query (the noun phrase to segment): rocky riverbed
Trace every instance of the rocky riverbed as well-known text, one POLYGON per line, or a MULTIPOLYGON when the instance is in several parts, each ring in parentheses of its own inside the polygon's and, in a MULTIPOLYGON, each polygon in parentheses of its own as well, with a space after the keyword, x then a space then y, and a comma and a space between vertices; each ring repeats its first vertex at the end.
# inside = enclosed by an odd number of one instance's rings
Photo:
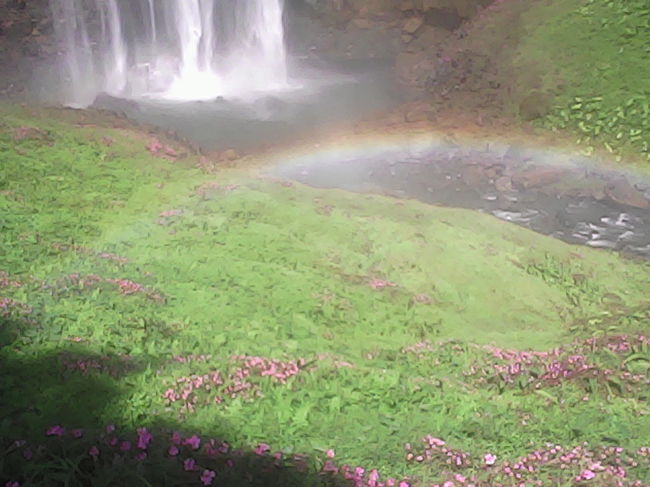
POLYGON ((488 145, 480 149, 443 144, 422 149, 392 149, 370 156, 343 157, 339 155, 312 156, 278 167, 276 174, 314 186, 384 194, 399 198, 411 198, 432 204, 474 209, 490 213, 496 217, 572 243, 617 250, 650 258, 650 180, 596 166, 593 159, 509 145, 488 145))

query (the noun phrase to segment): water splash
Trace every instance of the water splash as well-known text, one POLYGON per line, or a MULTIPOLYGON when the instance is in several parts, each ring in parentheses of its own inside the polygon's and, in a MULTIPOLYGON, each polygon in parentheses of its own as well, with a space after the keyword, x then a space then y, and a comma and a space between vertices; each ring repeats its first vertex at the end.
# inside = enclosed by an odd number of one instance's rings
POLYGON ((131 98, 146 97, 179 100, 213 99, 219 97, 244 97, 288 88, 283 21, 283 0, 129 0, 51 0, 55 28, 63 48, 62 78, 66 87, 64 97, 68 104, 82 106, 92 103, 98 93, 104 92, 114 96, 131 98))

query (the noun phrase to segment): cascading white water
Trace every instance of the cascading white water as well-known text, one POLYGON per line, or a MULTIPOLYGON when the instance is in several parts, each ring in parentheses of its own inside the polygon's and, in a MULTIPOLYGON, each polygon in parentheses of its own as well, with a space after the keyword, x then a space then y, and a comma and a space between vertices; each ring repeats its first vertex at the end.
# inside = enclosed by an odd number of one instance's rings
POLYGON ((67 103, 82 106, 92 103, 98 93, 105 92, 114 96, 131 98, 146 97, 180 100, 213 99, 217 97, 239 97, 288 87, 283 22, 283 0, 51 0, 55 28, 62 44, 64 61, 61 65, 67 103))

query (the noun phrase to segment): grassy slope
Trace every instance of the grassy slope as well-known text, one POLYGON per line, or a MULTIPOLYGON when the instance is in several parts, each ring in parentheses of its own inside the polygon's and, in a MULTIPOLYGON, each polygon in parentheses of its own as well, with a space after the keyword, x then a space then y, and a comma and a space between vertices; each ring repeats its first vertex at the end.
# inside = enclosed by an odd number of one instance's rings
POLYGON ((646 0, 564 0, 547 2, 531 2, 531 6, 522 18, 525 35, 521 37, 514 59, 516 77, 515 90, 525 93, 530 87, 526 79, 532 70, 542 78, 540 89, 555 94, 554 111, 542 121, 546 127, 557 129, 571 128, 578 134, 579 140, 587 146, 613 151, 626 148, 650 158, 650 49, 650 8, 646 0))
POLYGON ((34 322, 24 321, 17 310, 4 318, 0 356, 6 379, 0 386, 0 436, 15 438, 55 423, 92 428, 112 421, 124 427, 162 424, 210 434, 221 434, 242 445, 264 440, 274 447, 310 453, 334 447, 342 461, 381 468, 394 474, 437 475, 425 466, 404 464, 402 444, 432 433, 472 452, 496 451, 504 459, 551 441, 570 446, 585 441, 635 447, 647 440, 648 416, 640 415, 642 392, 609 400, 595 390, 593 400, 583 401, 583 389, 568 383, 543 395, 476 386, 462 374, 485 354, 468 343, 540 349, 572 341, 568 325, 586 323, 588 335, 607 325, 626 332, 643 327, 650 273, 649 265, 627 261, 614 254, 573 247, 475 212, 430 207, 419 203, 278 184, 235 171, 206 176, 191 167, 191 161, 174 163, 152 157, 144 148, 147 139, 136 132, 98 127, 77 128, 5 107, 0 139, 0 268, 23 286, 0 287, 0 296, 29 304, 34 322), (284 387, 262 384, 265 397, 253 402, 234 400, 222 405, 199 406, 191 415, 165 404, 161 394, 181 376, 229 367, 228 357, 235 354, 314 360, 317 368, 284 387), (61 370, 71 355, 129 365, 118 379, 100 371, 87 376, 61 370), (435 353, 419 357, 399 352, 416 342, 459 339, 458 349, 436 344, 435 353), (13 140, 16 127, 37 125, 50 132, 46 140, 13 140), (123 295, 107 279, 130 279, 152 292, 123 295), (210 354, 208 362, 177 363, 170 357, 210 354), (67 275, 100 275, 103 282, 83 285, 67 275), (396 285, 374 290, 369 284, 376 278, 396 285), (105 251, 128 259, 127 264, 100 256, 105 251), (100 142, 107 135, 115 139, 110 148, 100 142), (616 313, 629 316, 626 321, 606 317, 616 313))

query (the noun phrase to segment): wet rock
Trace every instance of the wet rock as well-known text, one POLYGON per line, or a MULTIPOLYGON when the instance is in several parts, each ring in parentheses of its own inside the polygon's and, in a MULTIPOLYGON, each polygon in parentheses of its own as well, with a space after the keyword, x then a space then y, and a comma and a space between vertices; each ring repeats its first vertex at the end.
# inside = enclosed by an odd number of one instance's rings
POLYGON ((349 23, 353 26, 363 30, 371 29, 373 27, 373 23, 368 19, 362 18, 356 18, 349 23))
POLYGON ((610 200, 620 204, 642 209, 650 208, 650 201, 645 197, 644 193, 637 189, 625 178, 620 178, 607 184, 604 189, 605 194, 610 200))
POLYGON ((507 176, 503 176, 495 179, 495 189, 499 192, 503 193, 506 192, 510 192, 514 191, 511 178, 507 176))
POLYGON ((489 180, 484 168, 478 165, 469 165, 462 168, 461 173, 461 177, 464 183, 470 186, 475 187, 485 185, 489 180))
POLYGON ((423 26, 424 22, 423 18, 417 17, 413 17, 408 19, 404 25, 402 29, 404 33, 413 35, 423 26))
POLYGON ((431 50, 435 51, 449 35, 444 29, 437 28, 427 25, 423 25, 417 32, 410 44, 408 48, 422 51, 427 50, 431 50))
POLYGON ((542 187, 560 181, 567 171, 563 168, 553 167, 534 167, 523 172, 512 175, 512 183, 517 186, 525 189, 542 187))
POLYGON ((424 86, 426 82, 430 77, 435 67, 435 61, 429 57, 426 52, 419 52, 415 53, 409 52, 402 52, 397 56, 396 63, 396 73, 400 82, 410 86, 424 86))

